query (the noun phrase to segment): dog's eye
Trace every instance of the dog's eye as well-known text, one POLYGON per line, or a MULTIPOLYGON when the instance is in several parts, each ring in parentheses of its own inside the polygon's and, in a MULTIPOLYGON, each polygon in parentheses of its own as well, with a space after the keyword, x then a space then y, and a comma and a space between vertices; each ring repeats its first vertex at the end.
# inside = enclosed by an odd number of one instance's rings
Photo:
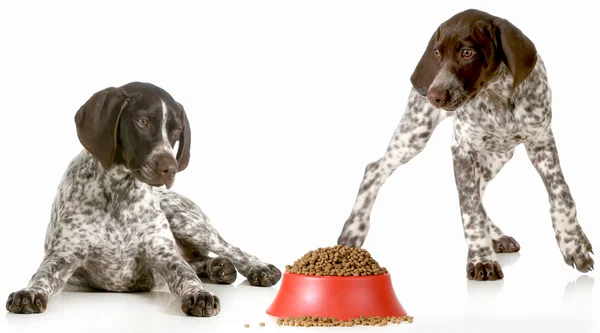
POLYGON ((466 59, 468 59, 472 57, 475 53, 473 50, 469 49, 462 49, 461 52, 461 56, 466 59))
POLYGON ((136 121, 137 125, 141 127, 142 128, 148 128, 149 122, 150 121, 146 118, 138 118, 136 121))
POLYGON ((439 50, 438 49, 434 49, 434 52, 437 57, 439 57, 441 55, 439 50))

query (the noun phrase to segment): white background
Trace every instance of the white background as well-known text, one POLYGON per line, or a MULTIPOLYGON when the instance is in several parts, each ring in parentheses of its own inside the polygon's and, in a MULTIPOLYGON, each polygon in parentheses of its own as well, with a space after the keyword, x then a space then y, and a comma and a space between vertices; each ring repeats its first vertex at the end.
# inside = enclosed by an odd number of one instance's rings
MULTIPOLYGON (((600 212, 598 208, 598 126, 600 122, 597 3, 573 1, 320 1, 109 2, 3 1, 0 8, 1 164, 3 188, 0 204, 0 298, 25 286, 42 259, 44 236, 55 191, 68 163, 81 149, 72 119, 76 111, 95 91, 136 80, 151 82, 164 88, 185 106, 193 130, 192 159, 189 168, 177 176, 174 188, 199 204, 228 241, 282 268, 312 248, 333 245, 351 209, 366 164, 381 156, 404 110, 412 72, 434 30, 443 21, 463 9, 478 8, 510 20, 534 42, 547 67, 554 98, 553 127, 565 175, 577 204, 579 221, 596 249, 600 250, 600 212)), ((489 187, 484 202, 489 215, 507 233, 515 237, 522 246, 521 254, 500 256, 506 279, 488 283, 468 282, 465 277, 465 248, 450 155, 451 120, 441 124, 424 152, 397 170, 381 191, 372 215, 372 229, 364 247, 391 272, 396 292, 415 323, 382 329, 410 332, 459 331, 463 332, 552 331, 588 332, 597 329, 592 313, 600 314, 600 294, 594 284, 595 273, 583 275, 565 265, 554 239, 545 188, 520 146, 512 160, 489 187)), ((51 299, 45 315, 0 315, 0 332, 93 332, 182 331, 207 332, 222 328, 244 330, 243 324, 267 323, 265 330, 279 330, 264 312, 278 288, 251 288, 240 277, 234 286, 207 286, 221 297, 223 312, 216 318, 187 318, 179 309, 179 302, 167 292, 124 294, 64 292, 51 299)))

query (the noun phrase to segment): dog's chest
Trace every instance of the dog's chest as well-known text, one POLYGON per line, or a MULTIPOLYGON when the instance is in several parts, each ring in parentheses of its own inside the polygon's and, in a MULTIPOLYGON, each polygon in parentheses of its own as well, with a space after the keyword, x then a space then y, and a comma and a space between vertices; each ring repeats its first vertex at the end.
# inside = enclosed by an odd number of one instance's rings
POLYGON ((83 244, 87 250, 86 259, 81 268, 77 270, 70 281, 76 284, 111 291, 149 290, 158 286, 163 282, 152 270, 143 258, 147 255, 148 241, 157 234, 171 236, 166 218, 160 208, 159 197, 150 186, 140 183, 130 176, 123 176, 114 172, 103 172, 95 162, 88 164, 89 159, 80 158, 72 165, 61 185, 54 215, 49 231, 48 239, 58 239, 68 234, 69 241, 83 244))
POLYGON ((466 143, 475 149, 501 153, 508 152, 521 143, 526 143, 544 135, 550 128, 550 115, 549 108, 543 107, 535 107, 527 100, 515 105, 510 103, 508 99, 501 101, 484 98, 476 98, 458 111, 454 120, 454 134, 459 141, 466 143))
POLYGON ((94 284, 104 289, 111 290, 141 290, 150 289, 159 284, 151 269, 143 259, 147 254, 148 239, 168 228, 168 223, 160 210, 157 197, 148 192, 140 194, 140 201, 117 205, 114 210, 100 215, 95 230, 93 245, 88 259, 84 267, 93 277, 94 284))
POLYGON ((462 142, 468 143, 469 145, 478 150, 486 150, 496 152, 506 152, 512 149, 517 145, 523 142, 527 137, 527 131, 514 115, 506 114, 502 114, 496 111, 491 112, 484 107, 468 105, 457 112, 454 122, 454 126, 455 136, 462 142))
POLYGON ((98 236, 99 240, 90 252, 89 256, 74 276, 73 283, 109 291, 145 291, 159 287, 165 282, 151 268, 143 258, 144 245, 134 233, 116 229, 109 232, 100 232, 98 236))
POLYGON ((131 259, 143 254, 144 250, 144 245, 150 235, 155 233, 159 227, 156 222, 158 216, 160 212, 150 212, 153 210, 141 208, 147 212, 136 217, 136 211, 130 210, 124 211, 112 212, 103 216, 98 216, 98 223, 95 228, 93 251, 90 257, 91 260, 105 261, 110 267, 110 263, 130 261, 131 259))

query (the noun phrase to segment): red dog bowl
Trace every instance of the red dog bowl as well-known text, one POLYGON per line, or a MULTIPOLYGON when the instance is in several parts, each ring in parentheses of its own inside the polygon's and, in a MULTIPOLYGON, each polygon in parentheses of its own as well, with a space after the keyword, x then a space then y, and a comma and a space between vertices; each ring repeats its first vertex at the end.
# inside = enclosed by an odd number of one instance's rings
POLYGON ((278 317, 295 317, 309 316, 332 317, 338 320, 346 320, 363 316, 367 317, 378 316, 384 317, 391 316, 405 316, 406 312, 398 300, 393 289, 389 273, 381 275, 349 277, 327 276, 310 276, 285 272, 278 292, 273 302, 267 310, 268 314, 278 317))

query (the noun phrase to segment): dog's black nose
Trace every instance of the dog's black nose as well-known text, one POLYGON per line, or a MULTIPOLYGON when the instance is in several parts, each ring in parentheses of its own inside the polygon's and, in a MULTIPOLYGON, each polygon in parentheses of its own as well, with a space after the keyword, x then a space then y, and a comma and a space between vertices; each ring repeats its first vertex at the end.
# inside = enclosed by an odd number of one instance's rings
POLYGON ((174 157, 167 155, 163 155, 158 158, 156 165, 156 169, 165 179, 172 178, 175 174, 177 171, 177 162, 174 157))
POLYGON ((441 87, 433 87, 429 89, 427 96, 430 102, 435 106, 441 108, 445 106, 449 101, 450 99, 450 95, 448 90, 444 89, 441 87))

